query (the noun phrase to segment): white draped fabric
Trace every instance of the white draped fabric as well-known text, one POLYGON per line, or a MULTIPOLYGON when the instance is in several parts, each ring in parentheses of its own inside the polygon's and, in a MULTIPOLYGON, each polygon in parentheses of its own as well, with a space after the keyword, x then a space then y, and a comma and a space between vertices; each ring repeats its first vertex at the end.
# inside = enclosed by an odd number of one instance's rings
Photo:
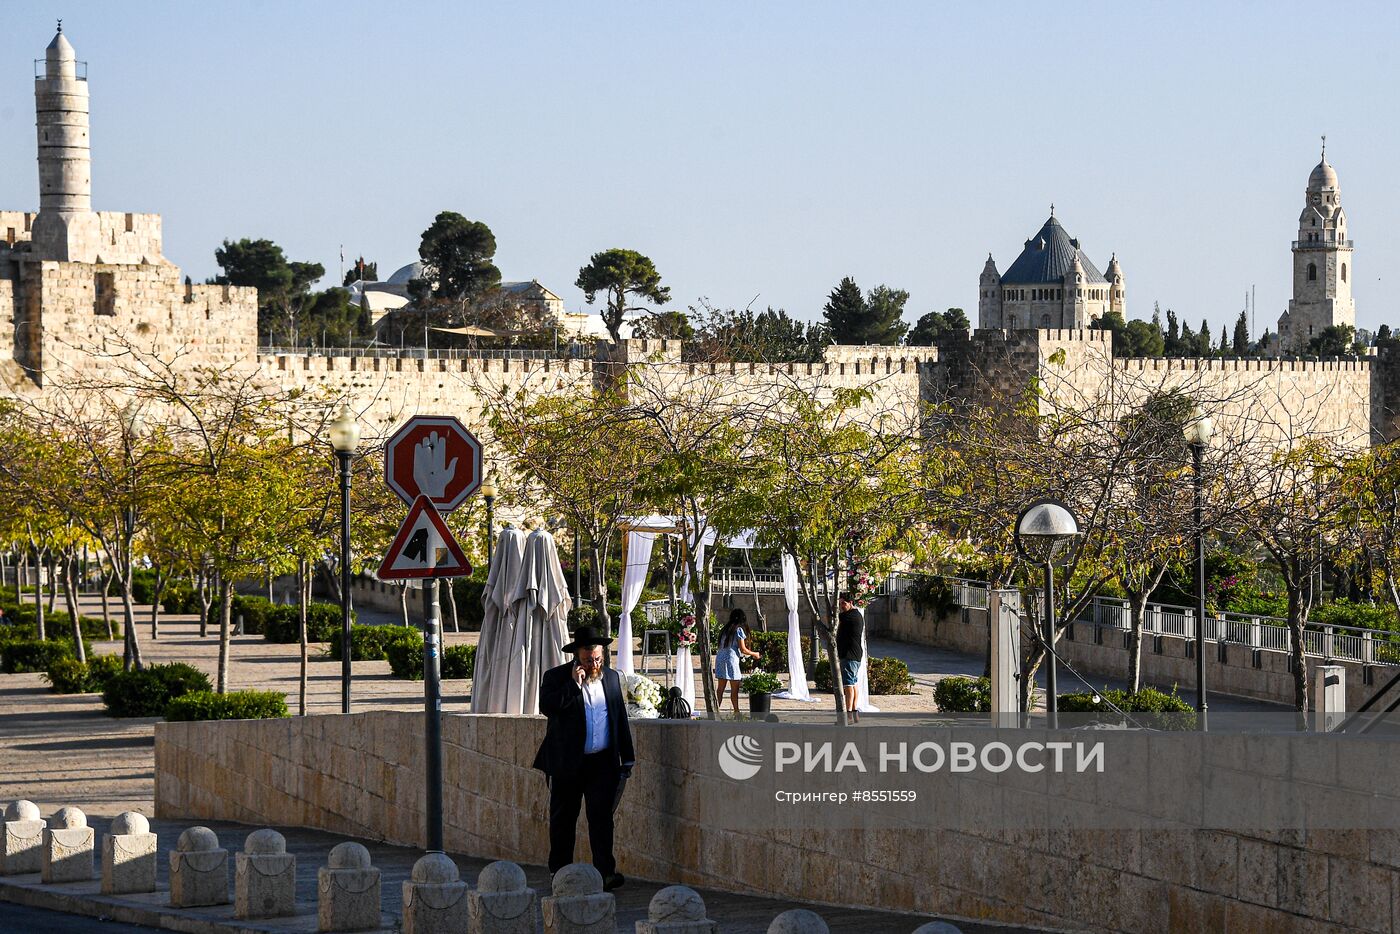
POLYGON ((618 640, 616 650, 615 666, 619 671, 629 674, 634 673, 632 641, 631 613, 638 603, 647 576, 653 544, 657 533, 633 531, 627 533, 627 557, 621 587, 621 614, 618 629, 618 640))
POLYGON ((693 713, 695 709, 695 690, 694 669, 692 661, 691 650, 690 646, 683 646, 678 649, 676 656, 675 684, 681 688, 682 696, 686 701, 693 713))
MULTIPOLYGON (((862 713, 879 712, 879 708, 875 707, 870 701, 868 686, 868 672, 869 652, 864 627, 862 627, 862 660, 860 665, 856 690, 856 711, 862 713)), ((858 610, 864 618, 864 609, 858 610)))
POLYGON ((483 595, 484 613, 476 659, 471 706, 472 713, 507 713, 508 680, 515 618, 510 613, 510 599, 519 576, 524 553, 525 537, 515 528, 504 528, 498 538, 483 595))
POLYGON ((788 630, 788 661, 790 686, 788 690, 776 693, 776 697, 805 701, 812 701, 806 678, 799 625, 798 582, 797 566, 791 556, 784 554, 782 558, 783 588, 787 610, 788 630))
POLYGON ((552 535, 547 530, 539 529, 530 534, 525 544, 521 569, 511 596, 510 615, 514 622, 507 682, 506 714, 539 714, 539 688, 543 673, 567 661, 561 647, 569 641, 566 622, 572 605, 552 535))
MULTIPOLYGON (((707 546, 713 544, 717 537, 716 532, 711 528, 707 527, 702 535, 698 537, 692 532, 687 534, 687 547, 694 552, 696 567, 704 568, 705 563, 705 555, 707 546)), ((678 596, 679 600, 693 604, 694 600, 691 588, 691 580, 688 563, 685 567, 685 575, 678 596)))

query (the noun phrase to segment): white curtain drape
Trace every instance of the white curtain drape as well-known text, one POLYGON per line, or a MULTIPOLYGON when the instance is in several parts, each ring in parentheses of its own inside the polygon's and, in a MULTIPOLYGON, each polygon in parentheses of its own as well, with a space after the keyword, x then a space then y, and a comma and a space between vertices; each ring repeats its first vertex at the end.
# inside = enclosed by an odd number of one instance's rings
MULTIPOLYGON (((693 531, 687 533, 687 548, 694 552, 696 567, 704 568, 705 563, 706 546, 714 544, 717 538, 717 534, 714 529, 707 526, 698 538, 693 531)), ((688 563, 684 567, 684 578, 678 594, 678 599, 683 602, 694 604, 689 568, 688 563)))
MULTIPOLYGON (((860 665, 856 690, 856 710, 861 713, 879 712, 879 708, 875 707, 870 701, 868 686, 868 673, 869 653, 864 626, 862 626, 862 660, 860 665)), ((858 610, 864 619, 864 609, 858 610)))
POLYGON ((513 591, 510 612, 514 620, 507 684, 508 693, 505 713, 539 714, 539 687, 544 672, 567 661, 561 647, 569 641, 566 620, 572 605, 552 535, 545 529, 533 531, 526 540, 520 573, 513 591))
POLYGON ((682 696, 689 705, 693 715, 695 708, 695 682, 691 651, 690 646, 683 646, 678 649, 676 656, 675 684, 681 688, 682 696))
POLYGON ((507 713, 508 681, 511 662, 514 622, 510 602, 521 569, 525 543, 525 537, 515 528, 504 528, 496 544, 483 595, 484 613, 476 659, 472 691, 471 712, 476 713, 507 713))
POLYGON ((788 690, 775 693, 776 697, 812 702, 805 672, 805 664, 801 647, 801 635, 799 626, 798 581, 797 567, 791 556, 784 554, 782 560, 783 587, 787 610, 788 632, 788 661, 790 686, 788 690))
POLYGON ((632 531, 627 533, 627 562, 624 568, 621 589, 621 615, 617 631, 618 637, 615 656, 615 666, 619 671, 629 674, 634 673, 632 646, 631 612, 637 606, 647 575, 656 533, 632 531))

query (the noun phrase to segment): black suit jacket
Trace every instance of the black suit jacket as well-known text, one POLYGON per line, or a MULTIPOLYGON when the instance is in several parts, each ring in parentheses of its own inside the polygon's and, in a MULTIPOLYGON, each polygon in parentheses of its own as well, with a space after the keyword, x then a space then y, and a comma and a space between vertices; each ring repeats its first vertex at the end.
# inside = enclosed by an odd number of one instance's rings
MULTIPOLYGON (((581 767, 586 739, 586 706, 581 688, 573 681, 573 661, 548 670, 540 681, 540 711, 547 716, 546 734, 532 766, 549 776, 576 774, 581 767)), ((619 674, 612 668, 603 668, 602 679, 607 706, 611 741, 607 751, 614 756, 620 769, 629 771, 634 763, 634 751, 619 674)))

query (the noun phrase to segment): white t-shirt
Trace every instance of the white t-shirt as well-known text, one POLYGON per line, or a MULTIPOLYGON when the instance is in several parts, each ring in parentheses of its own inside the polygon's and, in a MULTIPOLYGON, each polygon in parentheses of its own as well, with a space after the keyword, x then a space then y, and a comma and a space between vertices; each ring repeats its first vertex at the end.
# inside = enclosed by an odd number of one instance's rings
POLYGON ((582 686, 585 706, 586 735, 584 751, 587 754, 601 752, 610 745, 607 703, 602 677, 595 681, 585 680, 582 686))

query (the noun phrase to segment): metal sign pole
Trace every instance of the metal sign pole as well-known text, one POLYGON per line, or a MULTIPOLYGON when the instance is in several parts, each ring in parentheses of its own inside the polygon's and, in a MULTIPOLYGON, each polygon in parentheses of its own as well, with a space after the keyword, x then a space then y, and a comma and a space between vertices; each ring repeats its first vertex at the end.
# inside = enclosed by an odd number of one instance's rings
POLYGON ((429 578, 423 581, 424 607, 424 672, 425 702, 426 850, 444 852, 443 833, 443 784, 441 720, 440 649, 440 627, 437 579, 429 578))

